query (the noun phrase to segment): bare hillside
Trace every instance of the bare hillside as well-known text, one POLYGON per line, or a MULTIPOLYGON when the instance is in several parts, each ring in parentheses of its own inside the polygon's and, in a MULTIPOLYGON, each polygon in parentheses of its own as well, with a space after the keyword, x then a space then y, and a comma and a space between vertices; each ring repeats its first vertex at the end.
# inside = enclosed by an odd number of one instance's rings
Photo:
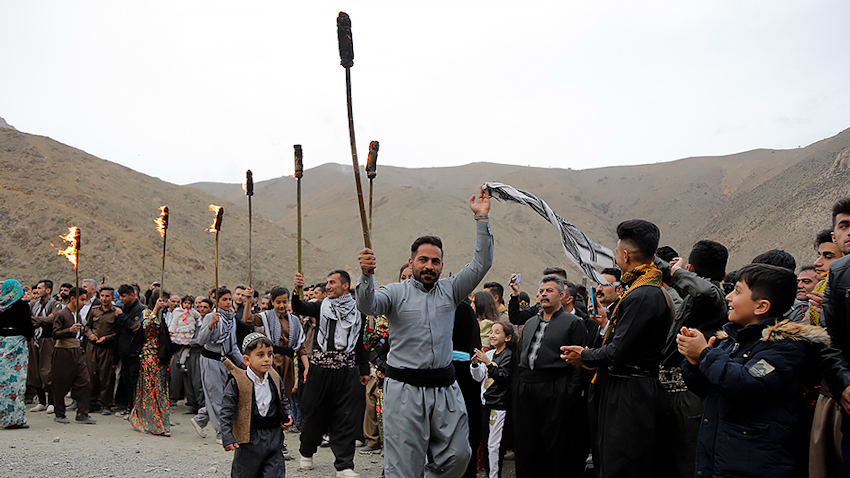
MULTIPOLYGON (((730 268, 737 268, 759 252, 774 247, 785 247, 804 263, 813 232, 823 226, 829 203, 847 191, 847 179, 833 165, 838 154, 850 147, 850 130, 810 146, 791 150, 756 150, 723 157, 701 157, 656 164, 581 170, 536 168, 481 163, 449 168, 410 169, 380 166, 375 182, 373 239, 379 260, 378 279, 383 282, 395 280, 398 268, 406 259, 410 242, 420 234, 438 234, 446 242, 446 270, 458 271, 471 257, 474 228, 465 202, 483 181, 499 181, 533 192, 602 245, 615 246, 614 228, 619 221, 638 216, 655 222, 662 228, 662 241, 684 254, 701 238, 713 238, 731 247, 730 268), (770 224, 758 219, 761 215, 794 216, 798 225, 788 230, 788 219, 770 224), (806 213, 799 213, 805 203, 798 190, 804 189, 821 199, 806 213), (795 202, 777 199, 795 196, 795 202), (818 218, 813 212, 818 208, 823 211, 818 218)), ((351 166, 325 164, 305 171, 303 183, 303 235, 319 248, 334 252, 344 266, 355 268, 357 252, 363 247, 351 166)), ((546 265, 567 264, 553 228, 527 208, 509 204, 494 204, 492 225, 496 241, 496 261, 488 279, 505 282, 511 271, 523 271, 535 278, 546 265)), ((291 230, 295 229, 295 179, 284 177, 256 184, 255 211, 291 230)), ((239 184, 198 183, 191 186, 226 199, 244 198, 239 184)), ((368 182, 364 179, 364 190, 368 196, 368 182)), ((245 208, 244 199, 236 203, 245 208)))
MULTIPOLYGON (((159 206, 169 204, 171 214, 166 262, 166 288, 179 292, 198 294, 214 285, 214 235, 204 231, 214 219, 207 205, 214 203, 224 206, 225 214, 220 240, 220 281, 231 286, 248 280, 248 223, 246 210, 195 189, 166 183, 46 138, 7 129, 0 129, 0 185, 0 219, 5 225, 0 232, 0 277, 17 278, 28 284, 44 277, 51 278, 56 282, 73 281, 73 267, 49 244, 62 245, 60 237, 71 226, 81 227, 80 275, 115 285, 125 282, 137 282, 144 287, 160 277, 162 243, 152 220, 159 215, 159 206)), ((289 285, 295 269, 295 238, 277 225, 259 216, 254 218, 254 283, 258 290, 279 283, 289 285)), ((305 273, 316 278, 336 262, 308 243, 305 248, 305 273)))

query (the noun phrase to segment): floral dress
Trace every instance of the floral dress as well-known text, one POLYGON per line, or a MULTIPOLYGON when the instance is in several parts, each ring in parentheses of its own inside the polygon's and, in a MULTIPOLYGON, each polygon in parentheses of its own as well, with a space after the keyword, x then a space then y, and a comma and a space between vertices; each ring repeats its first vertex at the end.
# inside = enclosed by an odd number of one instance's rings
POLYGON ((158 354, 158 347, 161 322, 150 310, 144 310, 141 326, 144 330, 145 341, 141 353, 141 367, 135 403, 129 419, 132 427, 138 431, 158 435, 170 436, 169 398, 165 385, 164 376, 167 370, 160 362, 158 354))

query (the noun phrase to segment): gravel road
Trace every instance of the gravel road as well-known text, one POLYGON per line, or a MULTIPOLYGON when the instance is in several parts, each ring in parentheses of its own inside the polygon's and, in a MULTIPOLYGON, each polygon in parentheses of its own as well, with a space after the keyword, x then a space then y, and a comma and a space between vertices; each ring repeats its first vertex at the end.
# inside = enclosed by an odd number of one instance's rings
MULTIPOLYGON (((52 414, 28 412, 27 419, 31 428, 20 430, 0 430, 0 477, 28 478, 113 477, 199 477, 218 478, 230 476, 232 453, 226 452, 214 440, 214 433, 209 425, 207 437, 203 439, 196 434, 189 420, 193 416, 184 414, 187 408, 181 404, 172 409, 172 437, 161 437, 142 434, 133 430, 124 418, 119 416, 103 416, 99 413, 92 414, 99 422, 95 425, 85 425, 74 423, 74 411, 67 412, 71 423, 65 425, 54 422, 52 414)), ((334 477, 333 456, 329 448, 320 448, 314 458, 315 469, 310 471, 298 470, 298 434, 286 432, 286 442, 295 458, 287 463, 287 476, 294 478, 334 477)), ((355 455, 356 470, 365 478, 380 477, 383 465, 382 455, 366 455, 355 455)))

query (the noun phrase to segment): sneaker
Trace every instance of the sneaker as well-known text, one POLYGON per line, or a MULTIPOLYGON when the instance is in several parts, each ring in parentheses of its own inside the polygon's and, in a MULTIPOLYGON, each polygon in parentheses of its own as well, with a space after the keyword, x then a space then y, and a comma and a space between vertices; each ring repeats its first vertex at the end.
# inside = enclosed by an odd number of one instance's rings
POLYGON ((292 460, 292 457, 285 445, 284 445, 281 450, 283 457, 285 461, 289 461, 292 460))
POLYGON ((193 417, 190 421, 194 428, 196 432, 201 438, 205 438, 206 436, 203 427, 200 426, 197 421, 195 417, 193 417))
POLYGON ((54 416, 54 421, 59 423, 68 424, 70 423, 69 419, 66 417, 62 417, 56 416, 55 418, 54 416))
POLYGON ((361 475, 357 473, 352 469, 343 469, 345 470, 337 471, 336 476, 338 478, 359 478, 362 476, 361 475))
POLYGON ((515 455, 514 451, 511 450, 506 452, 503 458, 503 460, 510 461, 514 461, 515 459, 515 455))
POLYGON ((358 448, 364 447, 366 443, 364 441, 360 440, 356 440, 355 442, 355 446, 358 448))
POLYGON ((71 410, 76 410, 77 408, 77 402, 76 400, 72 400, 72 402, 68 407, 67 405, 66 409, 71 410))
POLYGON ((215 441, 218 445, 222 445, 223 443, 222 438, 218 437, 215 440, 215 441))
POLYGON ((30 409, 30 412, 39 412, 44 411, 48 408, 46 406, 40 403, 30 409))
POLYGON ((46 411, 47 414, 53 414, 54 412, 54 405, 48 405, 46 411))
POLYGON ((105 407, 101 410, 101 414, 105 416, 109 416, 113 415, 113 413, 110 407, 105 407))
POLYGON ((364 455, 375 454, 380 454, 383 448, 379 447, 374 447, 370 445, 367 445, 360 450, 360 453, 364 455))
POLYGON ((93 418, 87 414, 83 415, 78 414, 75 419, 76 422, 84 424, 88 424, 93 425, 97 423, 97 420, 93 418))
POLYGON ((327 435, 323 435, 322 437, 322 441, 320 445, 322 447, 329 447, 330 445, 329 440, 329 436, 327 435))
POLYGON ((301 456, 299 464, 299 468, 302 470, 312 470, 313 468, 313 458, 311 457, 307 457, 301 456))

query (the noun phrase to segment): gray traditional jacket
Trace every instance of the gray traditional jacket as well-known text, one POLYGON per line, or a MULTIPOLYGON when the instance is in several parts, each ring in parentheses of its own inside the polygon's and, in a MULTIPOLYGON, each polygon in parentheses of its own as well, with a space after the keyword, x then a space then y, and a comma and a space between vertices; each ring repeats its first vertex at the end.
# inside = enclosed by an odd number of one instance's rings
POLYGON ((361 274, 356 287, 356 298, 358 309, 365 315, 384 315, 388 318, 390 349, 387 361, 388 366, 403 369, 436 369, 448 367, 452 362, 452 335, 456 307, 482 281, 493 262, 493 239, 488 222, 476 221, 477 235, 473 260, 458 273, 448 278, 440 279, 431 290, 426 290, 422 283, 412 278, 400 283, 387 284, 375 290, 372 275, 361 274))

